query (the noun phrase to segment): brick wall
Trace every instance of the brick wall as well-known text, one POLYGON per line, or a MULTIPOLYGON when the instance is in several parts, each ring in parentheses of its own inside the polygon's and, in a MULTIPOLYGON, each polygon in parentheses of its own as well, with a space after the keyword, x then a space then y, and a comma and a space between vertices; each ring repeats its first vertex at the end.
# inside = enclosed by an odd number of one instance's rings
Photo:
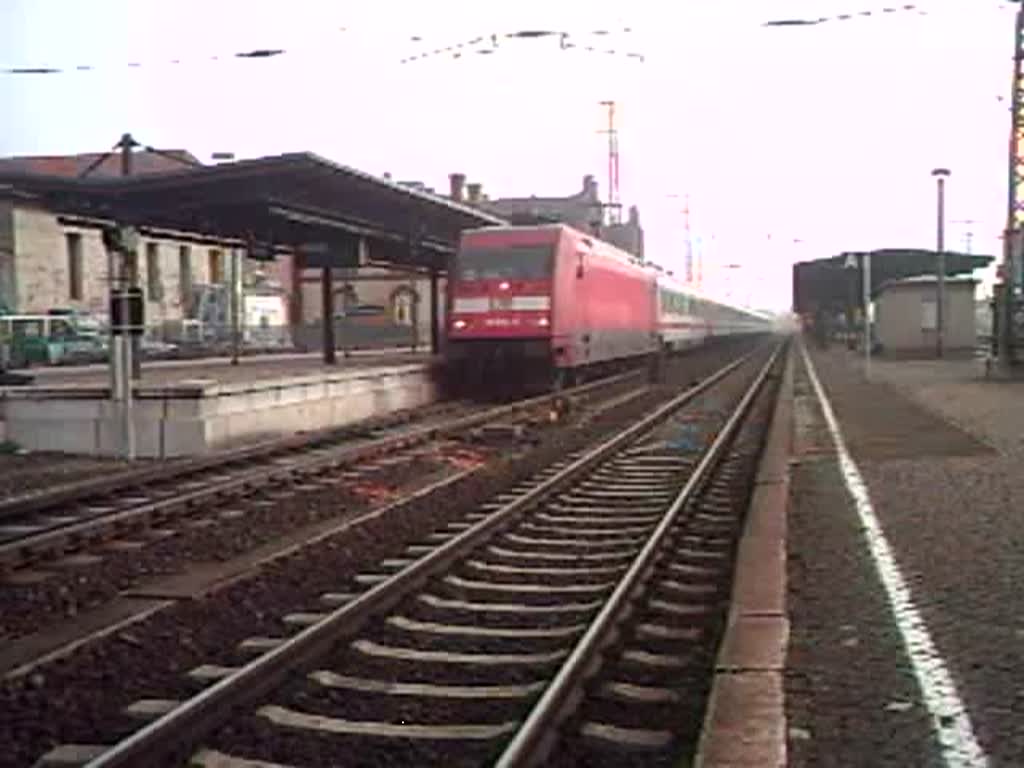
MULTIPOLYGON (((99 228, 86 225, 63 224, 54 212, 27 204, 11 203, 0 199, 0 300, 19 313, 43 313, 52 308, 74 308, 106 318, 108 293, 108 259, 99 228), (81 298, 72 299, 72 278, 67 235, 77 235, 81 257, 81 298)), ((188 248, 188 267, 191 285, 227 282, 230 277, 230 249, 225 246, 200 244, 167 237, 153 237, 141 236, 137 256, 139 283, 147 297, 146 324, 154 328, 183 319, 188 312, 182 289, 181 247, 188 248), (154 253, 160 289, 154 294, 150 278, 150 253, 154 253), (217 253, 218 265, 210 257, 217 253)), ((280 254, 274 262, 258 262, 242 259, 243 278, 247 284, 255 280, 257 272, 280 288, 286 296, 301 292, 301 318, 291 319, 302 324, 319 324, 321 313, 319 270, 305 270, 301 286, 293 278, 293 256, 280 254)), ((361 303, 384 305, 390 313, 393 291, 406 283, 354 281, 361 303)), ((429 339, 429 280, 420 280, 414 285, 421 299, 418 327, 421 339, 429 339)), ((340 292, 344 282, 338 279, 335 287, 340 292)), ((373 274, 386 274, 381 270, 363 270, 373 274)))
POLYGON ((69 270, 64 244, 64 232, 55 215, 43 209, 18 205, 13 212, 13 224, 15 247, 15 310, 20 313, 39 313, 53 307, 72 307, 80 309, 93 309, 90 303, 93 296, 100 297, 100 290, 95 284, 103 281, 106 270, 101 243, 98 248, 91 247, 88 238, 83 238, 82 248, 84 265, 84 301, 76 302, 69 301, 69 270))
MULTIPOLYGON (((107 310, 108 284, 108 259, 99 228, 62 224, 52 211, 25 205, 13 205, 0 201, 0 298, 20 313, 38 313, 57 307, 86 310, 105 317, 107 310), (67 238, 69 234, 79 236, 82 271, 80 299, 72 299, 71 270, 67 238), (5 257, 10 263, 5 275, 5 257)), ((230 278, 230 251, 227 247, 186 242, 169 237, 144 237, 140 238, 137 259, 139 282, 147 298, 147 323, 154 325, 182 319, 186 310, 183 291, 181 247, 188 248, 188 269, 191 285, 210 283, 217 270, 224 281, 230 278), (154 294, 150 278, 149 245, 154 245, 160 290, 154 294), (211 256, 218 253, 219 269, 215 270, 211 256)), ((243 258, 243 275, 251 275, 257 270, 281 284, 286 293, 290 287, 290 257, 279 257, 275 263, 259 263, 243 258)))

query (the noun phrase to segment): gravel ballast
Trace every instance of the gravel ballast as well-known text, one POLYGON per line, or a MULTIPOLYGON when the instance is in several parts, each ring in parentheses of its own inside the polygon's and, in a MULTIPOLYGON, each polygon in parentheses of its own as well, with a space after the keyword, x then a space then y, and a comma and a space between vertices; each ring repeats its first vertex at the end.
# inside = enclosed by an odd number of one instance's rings
MULTIPOLYGON (((140 698, 183 696, 197 689, 184 676, 194 665, 212 663, 237 663, 236 644, 247 637, 279 634, 281 616, 294 611, 322 609, 317 599, 322 593, 342 591, 345 583, 361 570, 369 570, 384 557, 400 557, 406 547, 442 524, 575 449, 592 443, 598 436, 649 411, 660 396, 649 394, 605 416, 557 425, 543 432, 537 445, 524 457, 509 456, 490 465, 487 470, 375 520, 350 529, 262 569, 258 575, 233 584, 200 601, 183 602, 113 636, 87 646, 66 659, 48 664, 33 674, 0 687, 0 741, 9 747, 0 754, 0 766, 26 765, 58 743, 104 743, 121 734, 120 710, 140 698)), ((710 350, 677 366, 673 379, 687 382, 718 367, 736 351, 710 350)))

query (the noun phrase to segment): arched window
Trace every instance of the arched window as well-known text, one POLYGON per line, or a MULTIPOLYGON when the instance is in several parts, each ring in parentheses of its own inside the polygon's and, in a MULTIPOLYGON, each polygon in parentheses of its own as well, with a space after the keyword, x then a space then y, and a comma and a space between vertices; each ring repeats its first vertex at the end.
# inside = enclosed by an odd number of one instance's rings
POLYGON ((407 287, 402 287, 394 291, 391 297, 391 312, 393 321, 396 325, 405 326, 411 326, 415 324, 416 306, 418 298, 415 292, 407 287))

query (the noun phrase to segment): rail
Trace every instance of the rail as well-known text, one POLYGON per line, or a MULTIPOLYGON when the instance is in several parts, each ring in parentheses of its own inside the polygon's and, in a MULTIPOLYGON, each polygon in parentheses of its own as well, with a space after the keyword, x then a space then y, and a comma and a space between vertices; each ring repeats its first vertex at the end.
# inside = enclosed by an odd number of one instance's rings
MULTIPOLYGON (((0 567, 16 567, 31 559, 28 554, 64 545, 69 541, 86 540, 111 526, 122 525, 139 516, 155 515, 196 504, 210 498, 248 488, 264 487, 299 474, 316 472, 326 467, 363 460, 382 453, 436 438, 445 434, 458 433, 517 412, 551 402, 557 397, 579 397, 595 390, 644 375, 637 370, 599 380, 555 394, 547 394, 503 405, 451 420, 372 440, 357 446, 341 446, 334 451, 291 466, 259 466, 199 489, 177 493, 172 496, 111 512, 107 511, 86 518, 50 525, 45 530, 20 536, 0 543, 0 567)), ((290 438, 225 457, 181 468, 177 467, 168 475, 152 478, 162 481, 243 461, 264 460, 289 452, 313 447, 328 441, 329 437, 307 435, 302 438, 290 438)), ((130 476, 105 492, 111 493, 121 488, 137 489, 143 481, 130 476)), ((90 486, 85 498, 93 498, 97 495, 90 486)), ((67 501, 67 497, 59 494, 57 503, 67 501)))
MULTIPOLYGON (((361 429, 359 423, 346 426, 263 441, 247 446, 209 456, 179 460, 169 465, 120 472, 88 480, 66 484, 43 492, 23 495, 0 501, 0 520, 24 514, 42 511, 54 506, 104 495, 120 489, 155 482, 164 482, 192 474, 213 470, 236 463, 271 458, 277 455, 348 437, 361 429)), ((605 386, 643 375, 643 371, 631 371, 615 376, 599 379, 556 394, 549 393, 507 404, 483 412, 477 417, 482 421, 500 417, 510 412, 543 404, 559 396, 575 397, 605 386)), ((465 428, 466 424, 457 424, 458 428, 465 428)), ((374 428, 371 423, 364 428, 374 428)))
POLYGON ((391 607, 436 574, 442 573, 460 558, 497 532, 511 525, 539 502, 561 490, 587 471, 644 434, 757 355, 757 350, 731 363, 656 409, 636 423, 603 442, 530 490, 379 584, 371 588, 274 649, 244 666, 126 738, 87 764, 87 768, 115 768, 145 764, 161 756, 176 754, 195 745, 229 718, 234 711, 253 702, 272 689, 291 671, 303 667, 324 654, 337 643, 355 634, 370 618, 391 607))
POLYGON ((629 603, 635 599, 640 582, 653 567, 661 545, 677 518, 707 478, 738 430, 780 353, 781 345, 774 352, 668 509, 595 618, 495 764, 495 768, 521 768, 543 764, 559 725, 576 695, 593 672, 602 651, 610 641, 617 623, 624 614, 629 603))

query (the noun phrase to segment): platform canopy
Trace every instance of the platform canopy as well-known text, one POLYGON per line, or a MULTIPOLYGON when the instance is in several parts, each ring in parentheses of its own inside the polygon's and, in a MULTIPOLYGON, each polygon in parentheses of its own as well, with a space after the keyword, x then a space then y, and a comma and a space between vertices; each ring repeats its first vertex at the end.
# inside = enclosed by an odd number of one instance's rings
MULTIPOLYGON (((811 314, 819 310, 838 312, 861 305, 863 252, 845 252, 833 257, 795 264, 793 268, 793 310, 800 314, 811 314)), ((912 249, 880 249, 871 252, 871 288, 873 296, 883 284, 896 280, 937 273, 938 255, 935 251, 912 249)), ((994 256, 945 252, 945 274, 949 276, 960 275, 987 267, 994 260, 994 256)))
POLYGON ((334 163, 311 153, 295 153, 229 163, 124 177, 79 178, 26 172, 0 172, 0 184, 35 196, 58 213, 236 240, 255 256, 271 257, 279 250, 299 249, 307 266, 355 267, 359 262, 359 241, 365 242, 364 254, 374 263, 442 270, 463 229, 506 223, 501 218, 479 209, 334 163))

